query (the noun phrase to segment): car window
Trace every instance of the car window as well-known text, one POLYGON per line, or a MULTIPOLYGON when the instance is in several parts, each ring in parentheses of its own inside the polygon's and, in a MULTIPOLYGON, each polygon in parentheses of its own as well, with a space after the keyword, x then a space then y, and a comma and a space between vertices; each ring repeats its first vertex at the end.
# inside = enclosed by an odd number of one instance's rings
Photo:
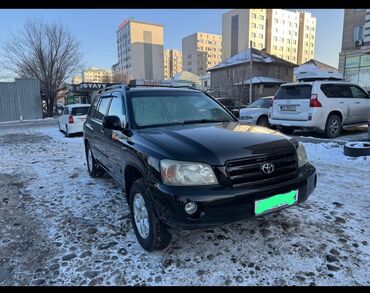
POLYGON ((96 112, 95 117, 100 120, 103 120, 103 117, 107 114, 111 99, 111 97, 102 97, 99 104, 97 109, 96 112))
POLYGON ((114 96, 110 105, 108 115, 111 115, 118 116, 121 120, 122 121, 124 117, 125 113, 124 105, 123 102, 122 98, 118 96, 114 96))
POLYGON ((92 117, 96 116, 95 115, 97 105, 99 101, 99 97, 97 95, 94 99, 89 111, 88 115, 92 117))
POLYGON ((208 96, 203 93, 185 92, 168 92, 167 91, 150 93, 142 92, 131 93, 131 100, 135 122, 138 127, 145 127, 186 123, 199 120, 206 121, 234 121, 231 115, 222 108, 218 103, 208 96))
POLYGON ((248 106, 248 108, 270 108, 272 104, 272 99, 260 99, 258 100, 257 100, 248 106))
POLYGON ((63 113, 63 115, 68 115, 69 113, 69 108, 67 107, 65 107, 63 113))
POLYGON ((349 85, 333 84, 322 84, 320 88, 327 98, 351 98, 353 97, 352 92, 349 85))
POLYGON ((277 92, 275 96, 275 100, 282 99, 310 99, 311 97, 312 86, 310 85, 305 84, 303 85, 299 85, 281 86, 277 92))
POLYGON ((352 94, 353 98, 368 98, 368 95, 360 88, 356 86, 352 86, 350 87, 352 94))
POLYGON ((86 115, 88 112, 89 108, 88 106, 85 106, 81 107, 76 107, 72 108, 71 113, 71 115, 76 116, 86 115))
POLYGON ((229 99, 219 99, 218 101, 224 105, 224 106, 229 107, 234 107, 234 103, 233 100, 229 99))

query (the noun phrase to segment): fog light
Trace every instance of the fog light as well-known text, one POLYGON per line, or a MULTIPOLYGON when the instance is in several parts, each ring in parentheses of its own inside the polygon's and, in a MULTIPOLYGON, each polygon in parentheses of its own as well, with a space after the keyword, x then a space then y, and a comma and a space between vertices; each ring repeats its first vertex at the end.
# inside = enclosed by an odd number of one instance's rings
POLYGON ((194 202, 190 202, 186 204, 185 207, 185 212, 190 215, 195 213, 197 209, 197 204, 194 202))

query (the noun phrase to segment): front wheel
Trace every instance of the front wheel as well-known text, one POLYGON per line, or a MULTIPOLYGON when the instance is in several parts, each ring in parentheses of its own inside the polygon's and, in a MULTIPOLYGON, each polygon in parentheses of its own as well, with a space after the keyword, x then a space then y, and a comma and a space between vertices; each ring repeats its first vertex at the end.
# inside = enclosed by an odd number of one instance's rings
POLYGON ((341 118, 337 115, 333 114, 334 115, 330 115, 327 121, 325 129, 325 134, 327 138, 334 138, 339 136, 341 132, 342 128, 341 118))
POLYGON ((91 148, 88 143, 86 146, 86 158, 87 162, 88 170, 89 175, 94 178, 96 177, 100 177, 104 174, 103 170, 98 164, 92 153, 91 148))
POLYGON ((270 127, 270 125, 267 117, 265 116, 260 117, 257 121, 257 125, 265 127, 270 127))
POLYGON ((143 179, 139 179, 134 182, 130 191, 129 203, 131 219, 137 239, 141 246, 148 251, 160 250, 166 248, 170 242, 171 238, 171 234, 166 229, 163 223, 159 219, 154 208, 152 201, 146 190, 146 187, 143 179))

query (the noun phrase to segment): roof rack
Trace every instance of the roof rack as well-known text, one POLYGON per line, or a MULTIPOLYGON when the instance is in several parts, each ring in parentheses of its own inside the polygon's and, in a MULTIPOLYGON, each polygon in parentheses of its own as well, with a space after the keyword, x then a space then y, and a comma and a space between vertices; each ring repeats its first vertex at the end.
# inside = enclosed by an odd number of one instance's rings
POLYGON ((186 88, 195 90, 199 91, 203 91, 200 89, 198 89, 194 87, 190 86, 181 86, 165 85, 142 85, 138 84, 140 85, 132 85, 128 86, 131 88, 138 87, 158 87, 175 88, 186 88))
POLYGON ((125 90, 129 90, 129 86, 126 84, 116 84, 118 85, 113 85, 106 87, 98 92, 99 94, 106 91, 118 88, 124 88, 125 90))

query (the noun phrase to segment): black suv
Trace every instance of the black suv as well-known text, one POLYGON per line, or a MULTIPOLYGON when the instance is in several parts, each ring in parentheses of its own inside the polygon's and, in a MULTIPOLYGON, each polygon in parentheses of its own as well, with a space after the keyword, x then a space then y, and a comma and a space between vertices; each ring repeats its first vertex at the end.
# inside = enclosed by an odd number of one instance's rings
POLYGON ((306 200, 316 186, 316 170, 308 161, 303 145, 291 138, 273 130, 257 126, 239 124, 236 118, 222 105, 204 92, 195 89, 142 87, 132 88, 123 85, 109 88, 98 94, 91 105, 84 127, 84 140, 89 175, 93 177, 101 176, 104 170, 123 186, 129 206, 134 230, 138 240, 144 249, 150 251, 166 247, 170 241, 172 232, 178 228, 203 228, 220 225, 246 218, 257 216, 299 203, 306 200))

